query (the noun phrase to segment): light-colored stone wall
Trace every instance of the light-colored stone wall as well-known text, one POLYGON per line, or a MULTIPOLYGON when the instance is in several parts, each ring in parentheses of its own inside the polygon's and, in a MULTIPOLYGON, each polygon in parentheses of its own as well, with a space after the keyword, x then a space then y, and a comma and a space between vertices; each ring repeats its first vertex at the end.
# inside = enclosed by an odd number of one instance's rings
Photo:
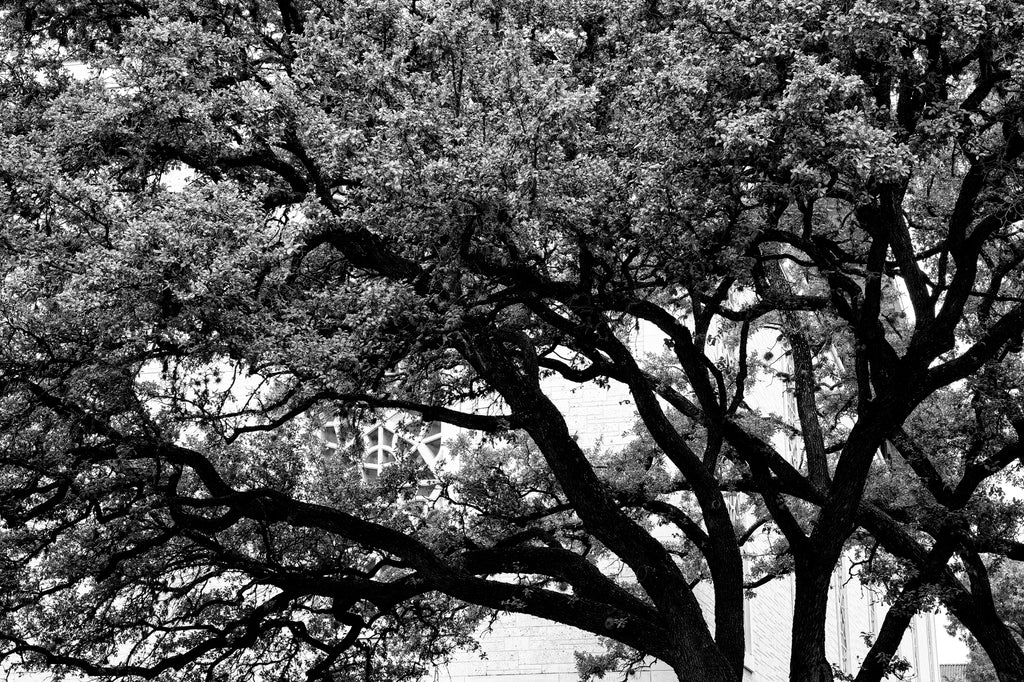
MULTIPOLYGON (((578 682, 574 655, 576 651, 598 653, 604 650, 595 637, 589 633, 521 614, 507 614, 498 621, 492 630, 482 633, 480 638, 481 652, 459 655, 448 667, 437 670, 431 679, 441 682, 466 682, 486 679, 501 682, 578 682)), ((670 670, 658 661, 654 670, 645 671, 634 679, 650 682, 676 681, 670 670)))
POLYGON ((756 590, 755 595, 748 603, 750 610, 750 640, 745 664, 752 673, 749 677, 754 682, 768 682, 787 679, 790 656, 790 642, 788 636, 792 626, 793 616, 793 585, 791 580, 787 578, 767 584, 756 590))
MULTIPOLYGON (((603 650, 597 638, 587 632, 520 614, 506 614, 499 619, 491 630, 480 634, 480 652, 458 654, 449 665, 438 669, 427 679, 442 682, 577 682, 574 652, 598 653, 603 650)), ((793 597, 792 580, 787 578, 762 586, 748 603, 750 610, 750 633, 744 682, 784 682, 788 681, 793 597)), ((914 663, 913 638, 917 638, 920 665, 911 673, 915 682, 940 682, 934 643, 934 614, 923 614, 916 617, 914 629, 909 630, 899 650, 901 656, 914 663)), ((854 673, 868 651, 861 633, 870 631, 867 592, 862 595, 860 584, 854 581, 847 584, 851 634, 850 665, 845 672, 854 673)), ((833 598, 830 602, 826 632, 828 657, 842 670, 838 656, 837 606, 833 598)), ((640 682, 676 682, 676 677, 664 663, 652 660, 652 666, 630 679, 640 682)), ((877 624, 884 616, 884 608, 879 606, 877 624)))

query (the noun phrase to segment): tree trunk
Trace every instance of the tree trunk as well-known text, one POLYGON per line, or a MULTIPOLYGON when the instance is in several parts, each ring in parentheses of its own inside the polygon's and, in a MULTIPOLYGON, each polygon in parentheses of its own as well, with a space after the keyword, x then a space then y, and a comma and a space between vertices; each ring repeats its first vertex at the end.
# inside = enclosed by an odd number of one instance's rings
POLYGON ((918 600, 915 592, 920 586, 922 581, 913 579, 904 588, 896 602, 892 604, 884 619, 881 629, 864 660, 854 682, 880 682, 885 676, 890 663, 902 640, 915 612, 918 600))
POLYGON ((979 637, 980 642, 993 663, 999 682, 1024 682, 1024 655, 1019 644, 1005 627, 999 627, 992 634, 986 633, 984 644, 979 637))
POLYGON ((818 561, 803 559, 796 557, 794 613, 792 633, 792 648, 790 666, 790 682, 834 682, 833 670, 825 655, 825 631, 829 589, 831 580, 831 564, 818 561))
POLYGON ((679 682, 742 682, 742 673, 737 674, 717 651, 714 655, 704 656, 699 660, 692 658, 687 661, 677 661, 669 662, 679 682))
POLYGON ((995 605, 987 569, 980 555, 972 548, 962 548, 960 555, 963 560, 971 588, 969 592, 956 584, 957 589, 947 592, 945 602, 951 613, 971 632, 992 662, 1000 682, 1024 682, 1024 651, 1014 635, 1003 621, 995 605))
POLYGON ((960 598, 946 601, 951 613, 965 625, 990 658, 997 674, 999 682, 1024 682, 1024 652, 1010 631, 994 612, 990 612, 967 599, 960 598))

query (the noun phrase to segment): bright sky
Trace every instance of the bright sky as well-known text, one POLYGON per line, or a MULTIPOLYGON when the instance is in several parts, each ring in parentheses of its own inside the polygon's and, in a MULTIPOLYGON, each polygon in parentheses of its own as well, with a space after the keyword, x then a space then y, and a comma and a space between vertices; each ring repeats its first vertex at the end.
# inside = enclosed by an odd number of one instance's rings
POLYGON ((968 648, 960 639, 949 634, 945 629, 949 619, 943 610, 936 617, 936 641, 938 660, 939 664, 966 663, 968 658, 968 648))

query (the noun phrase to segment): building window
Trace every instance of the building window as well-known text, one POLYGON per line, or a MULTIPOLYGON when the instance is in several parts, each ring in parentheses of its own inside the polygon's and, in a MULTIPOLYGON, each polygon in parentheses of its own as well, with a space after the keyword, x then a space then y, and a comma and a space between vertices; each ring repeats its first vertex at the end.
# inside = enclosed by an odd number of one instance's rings
POLYGON ((913 662, 913 668, 919 680, 921 676, 920 653, 918 630, 918 616, 914 616, 910 624, 910 629, 909 633, 911 638, 913 662))
POLYGON ((360 476, 365 483, 375 483, 386 468, 398 462, 410 462, 424 473, 409 489, 405 496, 408 505, 423 508, 425 504, 436 497, 440 488, 434 475, 442 443, 440 422, 429 422, 414 431, 389 422, 380 422, 368 428, 363 429, 354 437, 342 442, 343 426, 336 420, 324 426, 323 433, 324 446, 328 454, 348 449, 362 453, 359 457, 360 476))
POLYGON ((934 617, 931 613, 923 615, 926 624, 925 635, 927 646, 927 651, 928 661, 926 666, 929 671, 929 677, 934 680, 939 678, 935 666, 936 658, 934 644, 935 640, 934 623, 934 617))
POLYGON ((849 616, 846 585, 842 578, 844 562, 841 561, 834 575, 834 585, 837 611, 838 647, 839 666, 845 674, 850 672, 849 616))
POLYGON ((400 442, 401 437, 383 425, 379 424, 363 434, 366 447, 363 454, 361 471, 363 480, 369 482, 375 482, 385 467, 395 462, 395 449, 404 444, 400 442))
MULTIPOLYGON (((752 626, 752 598, 750 592, 745 590, 743 605, 744 651, 744 663, 748 670, 752 670, 753 666, 752 655, 753 657, 752 626)), ((750 560, 745 554, 742 556, 744 580, 750 580, 750 560)))
POLYGON ((878 632, 877 611, 877 604, 876 597, 873 590, 867 587, 862 587, 867 597, 868 605, 868 625, 869 631, 873 638, 877 636, 878 632))
POLYGON ((753 655, 751 611, 752 605, 750 596, 745 596, 743 603, 744 650, 745 655, 744 660, 745 664, 748 669, 752 669, 752 661, 750 660, 753 655))

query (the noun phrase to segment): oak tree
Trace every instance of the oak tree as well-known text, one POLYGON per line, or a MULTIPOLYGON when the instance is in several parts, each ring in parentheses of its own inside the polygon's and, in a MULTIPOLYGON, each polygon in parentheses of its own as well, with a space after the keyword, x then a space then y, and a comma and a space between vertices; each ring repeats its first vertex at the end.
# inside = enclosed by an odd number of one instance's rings
POLYGON ((493 611, 520 611, 615 640, 625 663, 641 654, 662 659, 685 681, 739 681, 743 668, 744 545, 754 532, 773 534, 779 557, 765 576, 792 570, 798 618, 792 631, 791 681, 832 680, 824 646, 828 587, 841 555, 853 552, 894 601, 857 681, 881 680, 913 612, 940 602, 974 635, 1004 682, 1023 679, 1024 651, 994 604, 988 567, 1024 559, 1019 505, 1002 491, 1019 476, 1024 197, 1021 192, 1024 7, 1012 0, 675 0, 635 2, 592 0, 16 0, 0 3, 4 57, 0 70, 0 340, 0 644, 8 662, 104 676, 167 679, 404 679, 423 673, 401 653, 441 658, 493 611), (318 434, 329 419, 341 447, 346 429, 390 410, 484 435, 459 445, 462 468, 440 483, 448 503, 412 510, 402 502, 423 475, 412 457, 364 485, 354 466, 361 454, 338 446, 327 459, 318 434), (548 379, 627 387, 638 418, 635 444, 615 452, 584 451, 545 389, 548 379), (749 393, 769 375, 784 383, 797 414, 789 425, 758 406, 749 393), (648 358, 631 342, 640 327, 663 338, 664 354, 648 358), (713 620, 703 614, 694 591, 701 582, 714 593, 713 620), (775 335, 785 362, 771 362, 756 341, 775 335), (630 570, 612 575, 600 570, 612 558, 630 570), (796 442, 795 454, 780 451, 780 433, 796 442))

